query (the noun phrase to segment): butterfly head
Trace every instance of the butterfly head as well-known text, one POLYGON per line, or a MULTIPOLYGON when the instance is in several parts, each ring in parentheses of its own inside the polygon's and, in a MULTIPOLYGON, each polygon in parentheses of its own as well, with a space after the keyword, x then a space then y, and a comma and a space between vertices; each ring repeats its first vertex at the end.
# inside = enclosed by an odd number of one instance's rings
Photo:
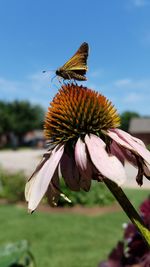
POLYGON ((60 68, 58 68, 55 72, 56 75, 60 76, 61 72, 60 68))

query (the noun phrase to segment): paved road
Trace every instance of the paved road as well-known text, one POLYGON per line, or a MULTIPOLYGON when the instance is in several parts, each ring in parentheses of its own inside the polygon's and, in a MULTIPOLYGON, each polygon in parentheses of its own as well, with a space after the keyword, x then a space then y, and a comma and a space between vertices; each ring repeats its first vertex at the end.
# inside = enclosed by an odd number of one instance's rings
MULTIPOLYGON (((3 168, 13 172, 16 171, 20 170, 24 171, 27 176, 30 176, 35 168, 37 164, 40 160, 42 156, 42 155, 46 150, 43 149, 39 150, 30 150, 26 149, 28 150, 10 151, 0 151, 0 167, 4 167, 3 168)), ((126 182, 123 187, 138 188, 140 187, 136 185, 135 179, 137 171, 135 168, 128 164, 126 164, 127 181, 126 182)), ((142 188, 150 188, 150 181, 148 181, 145 177, 144 182, 142 188)))

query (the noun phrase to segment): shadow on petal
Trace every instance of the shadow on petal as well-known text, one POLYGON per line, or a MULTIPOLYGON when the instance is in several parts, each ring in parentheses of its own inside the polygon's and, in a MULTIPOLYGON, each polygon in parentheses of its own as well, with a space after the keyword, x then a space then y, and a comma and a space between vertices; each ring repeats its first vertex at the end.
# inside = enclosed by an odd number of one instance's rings
POLYGON ((79 172, 76 165, 75 160, 73 158, 69 157, 67 153, 64 153, 64 154, 61 160, 60 165, 61 172, 64 180, 67 186, 73 191, 80 191, 80 177, 79 172))

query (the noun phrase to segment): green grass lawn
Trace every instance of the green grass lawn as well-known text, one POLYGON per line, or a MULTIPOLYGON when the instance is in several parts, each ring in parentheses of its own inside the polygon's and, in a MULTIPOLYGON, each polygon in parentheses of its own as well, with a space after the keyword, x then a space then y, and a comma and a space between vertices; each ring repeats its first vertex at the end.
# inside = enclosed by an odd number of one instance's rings
MULTIPOLYGON (((63 214, 36 212, 32 215, 28 214, 26 209, 18 206, 8 205, 2 205, 0 208, 0 220, 1 224, 0 229, 0 244, 2 245, 8 242, 17 241, 21 239, 26 239, 30 241, 31 249, 35 257, 37 263, 37 267, 97 267, 98 262, 106 258, 110 250, 116 243, 120 239, 122 239, 122 223, 129 221, 123 212, 113 212, 109 214, 93 217, 75 214, 63 214)), ((126 190, 127 194, 133 201, 137 207, 148 195, 148 191, 140 189, 142 190, 126 190)))

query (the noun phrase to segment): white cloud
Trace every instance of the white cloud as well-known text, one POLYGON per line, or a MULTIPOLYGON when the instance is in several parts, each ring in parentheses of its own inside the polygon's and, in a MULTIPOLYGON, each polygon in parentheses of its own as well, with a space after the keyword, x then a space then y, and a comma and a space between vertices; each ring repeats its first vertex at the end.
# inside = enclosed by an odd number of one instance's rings
POLYGON ((107 82, 109 83, 104 83, 99 86, 98 84, 94 86, 93 85, 93 89, 97 90, 108 98, 115 106, 119 112, 124 112, 122 111, 129 110, 134 111, 144 115, 150 115, 150 79, 139 79, 137 80, 133 78, 125 77, 125 78, 112 81, 107 82))
POLYGON ((142 7, 146 6, 150 4, 149 0, 131 0, 133 5, 136 7, 142 7))
POLYGON ((141 90, 149 91, 150 89, 150 79, 141 79, 137 80, 126 78, 122 79, 119 79, 113 82, 113 85, 115 88, 122 89, 122 88, 128 90, 128 89, 132 90, 136 90, 141 91, 139 90, 143 91, 141 90))
MULTIPOLYGON (((125 78, 113 80, 106 83, 98 81, 100 80, 96 78, 94 83, 90 82, 84 84, 86 86, 94 90, 98 91, 107 97, 115 106, 119 112, 126 110, 134 110, 141 114, 150 115, 150 79, 137 79, 126 77, 125 78)), ((49 103, 57 92, 60 87, 57 77, 51 84, 51 78, 53 75, 50 76, 49 73, 44 73, 38 72, 32 74, 27 77, 22 81, 16 81, 8 80, 0 76, 0 99, 8 101, 11 101, 15 99, 23 99, 28 100, 32 103, 41 105, 47 109, 49 103)))
POLYGON ((97 78, 102 77, 104 71, 101 69, 96 69, 96 70, 89 72, 89 76, 93 78, 97 78))
POLYGON ((27 77, 22 81, 16 81, 8 80, 2 77, 0 77, 0 99, 7 101, 11 101, 15 99, 23 99, 31 101, 31 102, 37 104, 35 103, 40 104, 46 107, 56 92, 58 86, 53 83, 53 88, 51 85, 51 78, 49 74, 47 73, 44 74, 40 72, 37 72, 27 77))
POLYGON ((0 77, 0 88, 1 94, 2 96, 2 92, 6 92, 6 91, 10 93, 14 93, 17 92, 17 88, 19 87, 20 83, 18 81, 14 81, 8 80, 4 78, 0 77))
POLYGON ((120 88, 120 87, 124 86, 122 87, 126 86, 129 86, 132 82, 132 80, 128 78, 126 78, 124 79, 116 80, 114 83, 115 86, 120 88))
POLYGON ((123 101, 126 103, 132 104, 135 103, 141 102, 141 100, 143 100, 145 98, 143 94, 141 94, 134 92, 132 92, 128 94, 124 97, 123 101))
POLYGON ((44 73, 44 74, 40 72, 39 72, 32 74, 28 76, 26 82, 29 83, 30 87, 31 87, 32 91, 37 92, 41 92, 39 91, 45 87, 46 89, 48 85, 49 88, 50 82, 50 78, 48 73, 44 73))

